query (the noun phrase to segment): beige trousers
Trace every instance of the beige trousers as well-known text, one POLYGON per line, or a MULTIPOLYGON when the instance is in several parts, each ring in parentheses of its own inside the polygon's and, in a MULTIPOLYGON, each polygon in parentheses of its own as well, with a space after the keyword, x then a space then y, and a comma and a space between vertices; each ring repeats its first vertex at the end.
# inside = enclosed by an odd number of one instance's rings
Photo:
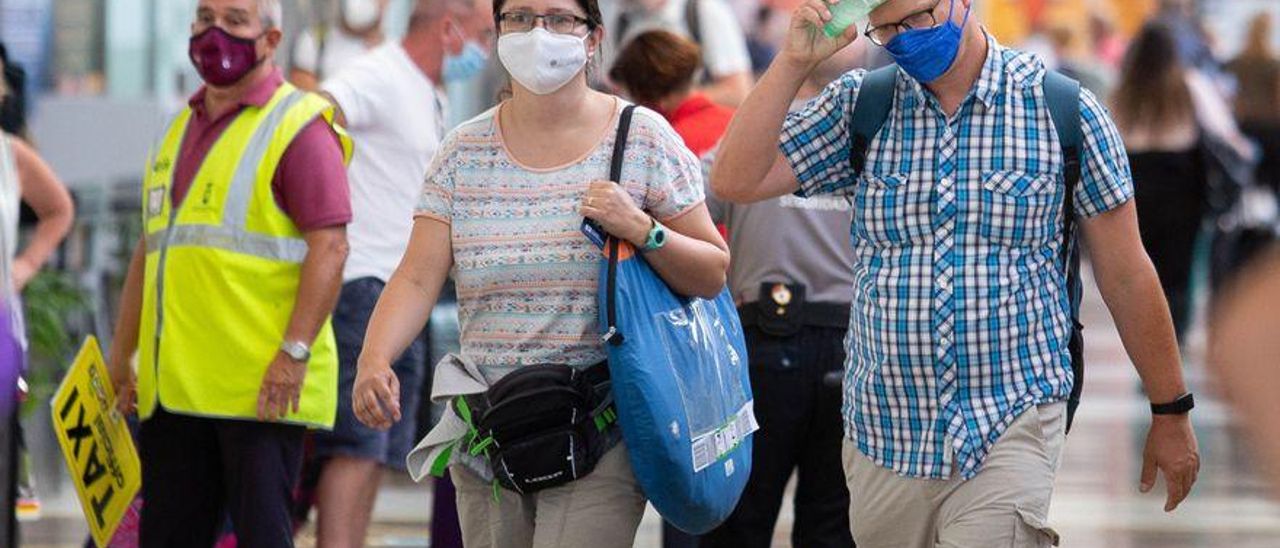
POLYGON ((529 495, 521 495, 500 487, 495 503, 493 487, 462 466, 451 466, 451 476, 456 486, 458 509, 464 544, 468 548, 631 548, 647 502, 634 476, 625 446, 621 443, 604 455, 593 471, 582 479, 529 495))
POLYGON ((1065 438, 1066 404, 1059 402, 1031 408, 1019 416, 993 447, 977 476, 965 482, 957 475, 947 481, 898 476, 894 471, 879 466, 858 451, 854 443, 846 439, 844 447, 844 465, 851 498, 850 517, 853 537, 859 548, 1038 548, 1058 545, 1058 535, 1046 525, 1053 484, 1065 438))

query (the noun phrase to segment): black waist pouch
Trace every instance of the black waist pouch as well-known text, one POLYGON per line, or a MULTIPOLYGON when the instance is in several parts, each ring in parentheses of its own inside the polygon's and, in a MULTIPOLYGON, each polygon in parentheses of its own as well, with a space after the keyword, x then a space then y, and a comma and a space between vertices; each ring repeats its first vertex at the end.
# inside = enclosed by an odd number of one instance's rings
POLYGON ((485 393, 464 397, 476 433, 471 442, 470 452, 487 456, 495 478, 499 485, 517 493, 526 494, 565 484, 585 476, 593 470, 600 456, 605 431, 613 424, 617 414, 613 411, 607 364, 601 363, 581 371, 564 365, 541 365, 524 367, 508 375, 493 385, 485 393))

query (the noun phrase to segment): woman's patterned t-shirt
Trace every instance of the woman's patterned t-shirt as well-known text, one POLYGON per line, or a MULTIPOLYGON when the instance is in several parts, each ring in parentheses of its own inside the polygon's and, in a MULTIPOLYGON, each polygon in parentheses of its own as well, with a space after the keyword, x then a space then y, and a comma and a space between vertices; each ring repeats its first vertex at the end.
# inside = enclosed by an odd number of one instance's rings
MULTIPOLYGON (((458 289, 461 355, 479 366, 491 383, 520 366, 553 363, 582 367, 602 361, 606 356, 597 323, 597 287, 601 251, 581 231, 580 203, 590 182, 608 179, 618 116, 624 105, 620 100, 606 137, 584 157, 557 168, 535 169, 518 164, 503 143, 497 107, 457 127, 447 138, 428 171, 416 215, 450 224, 454 264, 451 274, 458 289)), ((637 108, 632 121, 622 174, 623 184, 636 204, 662 222, 677 218, 703 204, 704 194, 699 163, 663 118, 648 109, 637 108)))

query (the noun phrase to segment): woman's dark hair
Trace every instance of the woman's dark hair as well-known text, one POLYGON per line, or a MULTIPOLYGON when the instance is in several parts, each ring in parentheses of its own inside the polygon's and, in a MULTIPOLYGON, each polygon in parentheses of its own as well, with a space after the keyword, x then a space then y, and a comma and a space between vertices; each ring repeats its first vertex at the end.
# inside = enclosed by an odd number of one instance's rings
POLYGON ((3 66, 3 72, 4 86, 7 92, 0 102, 0 129, 6 132, 17 135, 23 135, 27 132, 26 71, 11 59, 4 44, 0 42, 0 62, 3 66))
POLYGON ((1194 119, 1195 109, 1190 90, 1185 79, 1185 70, 1180 62, 1173 33, 1165 24, 1148 22, 1130 45, 1124 60, 1121 80, 1113 95, 1113 106, 1117 123, 1124 132, 1141 128, 1157 131, 1176 127, 1194 119))
POLYGON ((609 72, 610 79, 624 88, 633 100, 642 105, 654 107, 662 100, 676 93, 687 91, 693 85, 694 79, 702 63, 699 45, 669 31, 655 30, 645 32, 635 37, 622 49, 609 72))
MULTIPOLYGON (((604 26, 603 22, 603 18, 599 7, 598 0, 574 0, 585 13, 589 30, 593 31, 604 26)), ((500 16, 507 0, 493 0, 493 14, 495 25, 500 27, 500 16)))

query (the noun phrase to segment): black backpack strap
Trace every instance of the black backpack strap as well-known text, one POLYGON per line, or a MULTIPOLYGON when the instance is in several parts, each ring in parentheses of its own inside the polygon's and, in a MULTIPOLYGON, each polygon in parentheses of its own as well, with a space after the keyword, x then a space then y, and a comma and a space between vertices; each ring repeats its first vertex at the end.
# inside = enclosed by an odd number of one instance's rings
POLYGON ((1072 392, 1068 400, 1067 431, 1071 428, 1076 411, 1080 403, 1084 381, 1083 342, 1083 326, 1080 321, 1080 308, 1082 297, 1082 288, 1077 226, 1074 209, 1076 189, 1082 177, 1083 133, 1081 111, 1081 86, 1078 82, 1057 72, 1051 71, 1045 75, 1044 86, 1045 96, 1060 143, 1064 163, 1063 176, 1064 184, 1063 217, 1061 258, 1065 274, 1070 306, 1071 336, 1069 343, 1074 382, 1072 392))
POLYGON ((879 132, 886 122, 893 103, 896 87, 898 68, 895 64, 865 73, 854 107, 851 124, 851 150, 850 159, 854 180, 861 176, 866 166, 866 161, 871 141, 879 132))
MULTIPOLYGON (((607 297, 606 310, 608 326, 608 330, 604 337, 605 341, 616 346, 624 343, 624 337, 617 328, 616 291, 617 283, 616 279, 620 250, 620 240, 616 237, 609 237, 609 259, 607 271, 607 297)), ((623 109, 619 120, 610 167, 610 180, 621 185, 621 175, 624 162, 624 156, 631 123, 636 105, 628 105, 623 109)))

